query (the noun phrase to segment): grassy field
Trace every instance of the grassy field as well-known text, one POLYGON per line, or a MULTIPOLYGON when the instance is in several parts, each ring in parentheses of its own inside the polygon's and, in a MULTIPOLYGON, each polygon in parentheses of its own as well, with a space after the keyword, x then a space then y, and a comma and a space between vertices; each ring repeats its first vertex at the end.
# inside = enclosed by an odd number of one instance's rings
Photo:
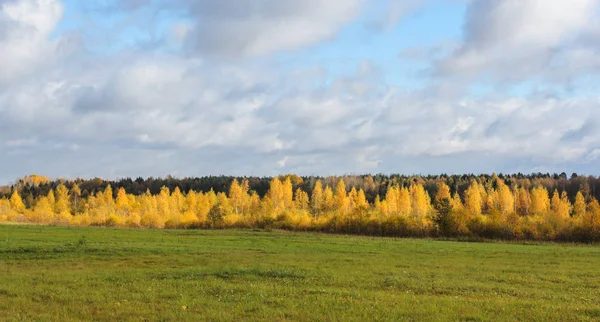
POLYGON ((102 320, 106 321, 127 320, 266 320, 270 321, 301 320, 415 320, 468 320, 600 321, 600 246, 532 245, 493 243, 465 243, 442 241, 339 236, 305 233, 254 231, 232 231, 139 230, 0 225, 0 320, 102 320))

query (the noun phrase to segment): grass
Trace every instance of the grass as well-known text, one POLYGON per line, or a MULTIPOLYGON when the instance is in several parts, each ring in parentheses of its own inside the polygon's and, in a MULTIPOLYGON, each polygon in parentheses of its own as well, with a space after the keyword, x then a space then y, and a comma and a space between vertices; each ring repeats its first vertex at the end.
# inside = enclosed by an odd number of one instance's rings
POLYGON ((72 321, 79 320, 119 321, 136 320, 187 321, 210 320, 327 321, 338 320, 425 321, 454 320, 471 321, 600 321, 600 250, 599 246, 531 245, 496 243, 465 243, 446 241, 357 237, 273 231, 223 231, 147 230, 0 225, 0 321, 40 320, 72 321))

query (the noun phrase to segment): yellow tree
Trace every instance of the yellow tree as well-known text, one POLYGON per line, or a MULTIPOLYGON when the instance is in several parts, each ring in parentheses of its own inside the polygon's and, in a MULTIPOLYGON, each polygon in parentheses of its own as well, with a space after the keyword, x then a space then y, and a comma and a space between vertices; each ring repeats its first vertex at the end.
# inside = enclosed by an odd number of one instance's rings
POLYGON ((244 215, 249 205, 250 199, 250 197, 248 193, 250 188, 248 179, 244 178, 242 181, 241 186, 241 191, 242 207, 241 214, 244 215))
POLYGON ((451 197, 450 190, 449 186, 446 183, 442 182, 438 184, 436 195, 434 201, 435 199, 436 204, 439 204, 442 200, 447 199, 449 202, 452 198, 451 197))
POLYGON ((320 180, 317 180, 313 189, 311 196, 311 208, 316 219, 318 212, 319 214, 322 210, 324 201, 323 200, 323 188, 320 180))
POLYGON ((4 198, 0 198, 0 221, 7 221, 11 220, 11 209, 10 202, 9 200, 4 198))
POLYGON ((126 193, 125 189, 121 187, 122 188, 119 188, 117 192, 116 203, 116 210, 117 214, 123 217, 124 217, 128 216, 131 209, 130 201, 126 193))
POLYGON ((309 198, 307 193, 303 191, 300 187, 298 187, 295 192, 295 208, 299 210, 308 210, 309 206, 309 198))
POLYGON ((515 210, 515 202, 513 193, 510 189, 504 182, 502 179, 498 179, 497 183, 498 189, 497 187, 498 195, 498 203, 499 209, 503 214, 507 215, 513 213, 515 210))
POLYGON ((474 179, 465 193, 465 206, 470 213, 474 215, 480 215, 482 212, 482 202, 481 195, 478 183, 474 179))
POLYGON ((196 208, 198 195, 194 190, 190 190, 186 195, 185 193, 182 209, 182 213, 181 217, 180 222, 184 227, 188 227, 193 224, 200 222, 197 215, 197 206, 196 208))
POLYGON ((379 195, 376 195, 376 197, 374 201, 374 205, 373 205, 376 212, 376 213, 381 214, 383 213, 382 206, 383 206, 379 195))
POLYGON ((494 189, 493 188, 488 191, 487 198, 484 208, 489 212, 492 210, 499 210, 499 206, 498 201, 499 199, 498 192, 494 189))
POLYGON ((558 190, 555 190, 551 199, 550 205, 551 204, 549 213, 543 217, 545 224, 546 222, 545 231, 549 238, 554 238, 562 231, 564 231, 565 227, 570 220, 570 204, 567 198, 563 199, 559 196, 558 190))
POLYGON ((54 213, 54 211, 56 198, 55 200, 55 194, 53 189, 50 189, 47 195, 47 198, 51 208, 54 213))
POLYGON ((347 208, 348 212, 352 212, 356 207, 355 203, 357 196, 358 192, 354 186, 352 186, 352 187, 348 193, 347 198, 347 208))
POLYGON ((576 195, 575 202, 573 205, 573 217, 576 218, 583 218, 586 214, 586 206, 585 199, 582 194, 580 190, 576 195))
POLYGON ((322 211, 332 211, 334 206, 333 191, 330 186, 326 186, 323 190, 323 204, 322 211))
POLYGON ((248 212, 249 214, 254 216, 260 213, 261 203, 260 196, 254 191, 253 190, 249 196, 248 203, 248 212))
POLYGON ((235 214, 237 215, 241 211, 243 200, 243 193, 242 188, 239 184, 237 180, 238 179, 234 179, 231 184, 229 190, 229 198, 233 208, 235 214))
POLYGON ((195 212, 199 222, 203 223, 206 222, 208 214, 216 202, 216 195, 212 189, 207 193, 198 193, 196 197, 196 210, 195 212))
POLYGON ((293 195, 293 187, 292 182, 290 176, 287 176, 283 183, 282 184, 282 193, 283 205, 284 209, 288 209, 292 210, 294 208, 293 195))
POLYGON ((221 192, 220 192, 218 193, 217 194, 217 200, 216 205, 217 205, 223 210, 225 215, 230 215, 233 211, 230 200, 228 199, 226 194, 221 192))
POLYGON ((567 197, 565 192, 565 198, 561 198, 557 190, 555 190, 552 197, 551 202, 551 209, 555 216, 561 219, 565 220, 570 217, 570 210, 571 206, 569 201, 567 197))
POLYGON ((563 191, 561 195, 561 199, 563 207, 565 207, 566 215, 565 217, 570 217, 571 211, 572 213, 573 206, 570 201, 568 197, 568 195, 566 191, 563 191))
POLYGON ((48 197, 42 197, 38 199, 38 200, 34 208, 34 211, 32 215, 31 221, 38 223, 44 223, 46 224, 52 222, 54 219, 54 213, 53 208, 48 197))
POLYGON ((385 200, 385 204, 382 210, 385 214, 386 215, 397 215, 399 211, 399 199, 400 195, 399 190, 396 186, 393 186, 389 187, 386 193, 385 200))
POLYGON ((464 209, 464 206, 458 193, 459 192, 455 192, 451 200, 450 201, 451 206, 453 210, 460 210, 464 209))
POLYGON ((415 184, 410 187, 412 199, 413 209, 413 214, 416 219, 423 221, 430 209, 431 205, 430 199, 427 193, 424 188, 421 184, 415 184))
POLYGON ((158 210, 157 198, 151 195, 150 191, 147 189, 145 193, 141 196, 139 200, 140 206, 140 222, 141 226, 149 228, 157 228, 161 226, 161 221, 159 217, 158 210))
POLYGON ((16 189, 15 189, 12 194, 10 200, 10 206, 12 210, 18 213, 22 213, 24 212, 26 208, 21 197, 16 189))
POLYGON ((78 184, 76 183, 75 182, 70 190, 70 198, 71 208, 72 206, 71 212, 74 214, 80 213, 82 211, 81 206, 82 202, 81 201, 81 190, 78 184))
POLYGON ((113 197, 113 192, 112 188, 109 184, 102 192, 98 192, 96 196, 96 201, 97 203, 95 209, 93 209, 96 214, 97 219, 103 224, 107 222, 107 220, 115 218, 115 203, 113 197))
POLYGON ((359 189, 356 196, 355 202, 354 202, 356 209, 367 209, 369 208, 369 204, 367 200, 364 192, 363 189, 359 189))
POLYGON ((530 194, 525 188, 521 187, 520 187, 516 189, 515 193, 516 205, 516 209, 517 213, 521 216, 525 216, 529 215, 530 211, 530 207, 531 201, 530 194))
POLYGON ((335 193, 335 207, 337 211, 341 214, 343 214, 347 213, 347 204, 348 204, 346 188, 345 184, 342 178, 340 178, 336 186, 335 193))
POLYGON ((592 197, 588 205, 586 215, 582 219, 582 223, 587 230, 592 232, 592 234, 596 235, 600 234, 600 205, 597 199, 592 197))
POLYGON ((389 216, 391 212, 390 211, 390 207, 388 206, 388 202, 385 198, 384 200, 376 201, 375 205, 377 210, 379 214, 387 216, 389 216))
POLYGON ((552 195, 551 202, 551 208, 552 212, 557 213, 559 212, 560 205, 561 201, 560 196, 557 190, 555 189, 552 195))
POLYGON ((198 194, 193 190, 191 190, 186 194, 184 204, 185 204, 184 208, 186 213, 191 213, 195 215, 197 212, 197 204, 198 194))
POLYGON ((110 184, 108 184, 103 193, 103 198, 106 205, 110 208, 114 208, 113 190, 110 184))
POLYGON ((179 187, 175 187, 170 199, 172 216, 179 217, 184 210, 185 206, 185 198, 179 187))
MULTIPOLYGON (((486 190, 485 186, 482 184, 478 184, 477 187, 479 191, 481 199, 481 205, 482 209, 481 212, 483 213, 488 211, 490 209, 486 207, 488 203, 489 198, 488 197, 488 193, 486 190)), ((494 199, 492 196, 492 200, 494 199)))
POLYGON ((550 209, 550 201, 547 190, 542 187, 537 187, 531 190, 531 212, 535 215, 545 215, 550 209))
POLYGON ((402 187, 399 191, 398 196, 398 210, 401 215, 405 217, 410 215, 412 211, 412 205, 413 203, 412 198, 410 192, 406 187, 402 187))
POLYGON ((270 183, 270 187, 267 196, 271 203, 271 211, 273 211, 273 215, 277 215, 285 209, 284 205, 283 189, 281 181, 277 178, 273 178, 270 183))
POLYGON ((326 211, 332 211, 335 207, 335 201, 332 188, 329 185, 325 187, 323 195, 323 204, 324 202, 323 209, 326 211))
POLYGON ((70 214, 71 204, 70 205, 69 191, 64 184, 60 184, 56 189, 55 199, 54 210, 56 214, 70 214))
POLYGON ((165 185, 161 189, 159 195, 155 196, 157 205, 157 212, 160 219, 159 226, 162 228, 167 220, 171 217, 170 196, 170 190, 165 185))

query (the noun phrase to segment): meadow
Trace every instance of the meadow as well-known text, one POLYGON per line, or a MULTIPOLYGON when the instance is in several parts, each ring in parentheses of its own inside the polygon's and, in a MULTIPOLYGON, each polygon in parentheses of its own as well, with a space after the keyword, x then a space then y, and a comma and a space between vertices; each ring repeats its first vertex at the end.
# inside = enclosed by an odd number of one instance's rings
POLYGON ((72 321, 83 320, 114 321, 198 321, 206 320, 229 321, 336 321, 341 320, 370 321, 437 321, 441 320, 484 321, 600 321, 600 246, 553 244, 523 244, 494 242, 474 243, 425 239, 399 239, 258 230, 159 230, 8 225, 0 225, 0 319, 9 321, 38 320, 72 321))

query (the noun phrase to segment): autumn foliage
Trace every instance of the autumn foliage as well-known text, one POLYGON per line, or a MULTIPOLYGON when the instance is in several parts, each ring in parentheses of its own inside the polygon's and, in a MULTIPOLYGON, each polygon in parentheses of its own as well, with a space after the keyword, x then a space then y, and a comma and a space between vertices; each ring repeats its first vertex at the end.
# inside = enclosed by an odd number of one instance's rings
MULTIPOLYGON (((283 176, 270 179, 267 193, 262 196, 251 189, 247 179, 231 181, 227 192, 206 192, 190 190, 184 194, 178 187, 171 189, 164 187, 157 193, 128 194, 122 186, 114 192, 110 184, 100 191, 83 196, 78 183, 62 182, 46 193, 24 202, 17 188, 0 200, 0 221, 60 225, 153 228, 271 228, 385 236, 448 237, 547 240, 591 242, 600 241, 600 205, 594 196, 578 191, 574 198, 569 198, 566 192, 555 189, 551 191, 540 185, 526 187, 516 184, 508 185, 495 174, 486 181, 473 179, 463 192, 453 191, 443 180, 436 183, 435 193, 430 194, 419 181, 408 184, 390 184, 382 196, 377 195, 371 203, 362 188, 347 184, 341 177, 334 185, 316 180, 309 191, 302 190, 302 178, 295 176, 283 176)), ((37 185, 48 183, 46 177, 32 176, 26 179, 37 185)))

